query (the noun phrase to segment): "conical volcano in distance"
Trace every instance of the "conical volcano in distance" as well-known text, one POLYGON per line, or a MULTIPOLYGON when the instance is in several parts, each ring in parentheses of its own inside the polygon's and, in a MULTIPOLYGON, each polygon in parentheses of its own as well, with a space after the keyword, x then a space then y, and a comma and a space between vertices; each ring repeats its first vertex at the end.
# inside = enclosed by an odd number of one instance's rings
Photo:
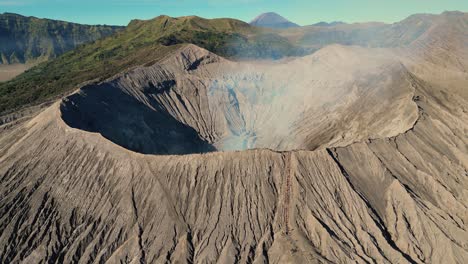
POLYGON ((272 28, 288 28, 299 27, 299 25, 294 23, 290 21, 278 14, 273 12, 267 12, 269 13, 264 13, 258 16, 250 22, 250 25, 259 27, 272 28))

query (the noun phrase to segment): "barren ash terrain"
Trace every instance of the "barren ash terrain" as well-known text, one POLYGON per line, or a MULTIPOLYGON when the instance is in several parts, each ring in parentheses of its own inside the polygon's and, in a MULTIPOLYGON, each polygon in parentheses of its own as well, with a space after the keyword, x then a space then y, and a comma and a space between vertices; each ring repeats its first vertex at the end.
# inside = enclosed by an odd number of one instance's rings
POLYGON ((0 84, 1 119, 0 124, 0 263, 467 263, 468 252, 468 13, 447 12, 439 15, 416 15, 395 24, 342 24, 274 29, 258 28, 236 20, 207 20, 196 17, 171 18, 162 16, 148 21, 133 21, 126 29, 32 68, 11 81, 0 84), (261 47, 279 39, 282 44, 266 51, 261 47), (43 79, 52 73, 58 72, 57 78, 43 79), (26 91, 31 95, 13 96, 26 91))

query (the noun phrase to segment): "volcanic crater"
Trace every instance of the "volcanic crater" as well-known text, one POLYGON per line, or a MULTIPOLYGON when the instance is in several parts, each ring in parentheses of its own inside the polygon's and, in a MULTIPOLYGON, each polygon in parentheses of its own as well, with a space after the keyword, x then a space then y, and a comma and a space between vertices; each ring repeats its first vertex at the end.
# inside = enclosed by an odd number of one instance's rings
POLYGON ((362 48, 334 45, 309 56, 279 61, 232 62, 193 45, 187 45, 161 62, 150 66, 139 67, 102 82, 83 87, 76 93, 65 98, 61 106, 62 119, 71 127, 98 133, 113 142, 130 150, 145 154, 172 155, 265 148, 279 151, 296 150, 314 150, 321 147, 342 146, 367 139, 394 136, 411 128, 418 117, 417 105, 412 101, 415 84, 407 70, 388 55, 377 50, 372 53, 362 48))

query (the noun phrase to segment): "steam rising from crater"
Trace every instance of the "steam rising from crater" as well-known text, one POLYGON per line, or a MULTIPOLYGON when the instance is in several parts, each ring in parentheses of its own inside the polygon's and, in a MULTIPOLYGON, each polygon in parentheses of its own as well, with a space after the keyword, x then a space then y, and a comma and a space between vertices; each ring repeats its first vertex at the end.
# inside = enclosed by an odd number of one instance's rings
POLYGON ((392 136, 411 126, 417 118, 417 108, 412 102, 412 83, 405 69, 389 55, 377 50, 373 51, 355 47, 330 46, 310 56, 278 61, 265 61, 235 62, 227 60, 193 45, 188 45, 160 63, 147 67, 140 67, 101 84, 83 88, 80 93, 70 97, 62 106, 63 119, 71 126, 99 133, 118 144, 135 151, 150 154, 184 154, 215 151, 242 150, 256 148, 266 148, 278 150, 313 149, 332 145, 337 146, 368 138, 392 136))

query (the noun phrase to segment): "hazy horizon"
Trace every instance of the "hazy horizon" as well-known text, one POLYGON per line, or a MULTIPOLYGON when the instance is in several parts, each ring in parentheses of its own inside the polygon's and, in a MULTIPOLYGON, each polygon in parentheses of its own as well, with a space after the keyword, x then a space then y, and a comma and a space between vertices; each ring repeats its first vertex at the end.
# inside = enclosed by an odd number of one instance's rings
POLYGON ((444 2, 432 0, 427 1, 411 0, 407 1, 399 0, 384 3, 379 1, 361 0, 348 1, 340 0, 325 1, 321 0, 316 1, 296 0, 286 2, 275 0, 271 1, 261 0, 233 0, 227 3, 219 0, 206 0, 202 1, 190 0, 181 0, 176 3, 169 3, 158 0, 139 0, 135 1, 121 0, 103 0, 98 2, 87 0, 71 3, 65 0, 0 0, 0 13, 15 13, 27 16, 54 19, 86 24, 126 25, 131 19, 149 19, 162 15, 166 15, 174 17, 190 15, 195 15, 207 18, 214 18, 227 17, 249 22, 259 14, 267 12, 275 12, 300 25, 309 25, 319 22, 343 21, 348 23, 365 22, 372 21, 390 23, 397 22, 413 14, 427 13, 434 14, 439 14, 445 11, 468 11, 468 1, 450 0, 444 2))

